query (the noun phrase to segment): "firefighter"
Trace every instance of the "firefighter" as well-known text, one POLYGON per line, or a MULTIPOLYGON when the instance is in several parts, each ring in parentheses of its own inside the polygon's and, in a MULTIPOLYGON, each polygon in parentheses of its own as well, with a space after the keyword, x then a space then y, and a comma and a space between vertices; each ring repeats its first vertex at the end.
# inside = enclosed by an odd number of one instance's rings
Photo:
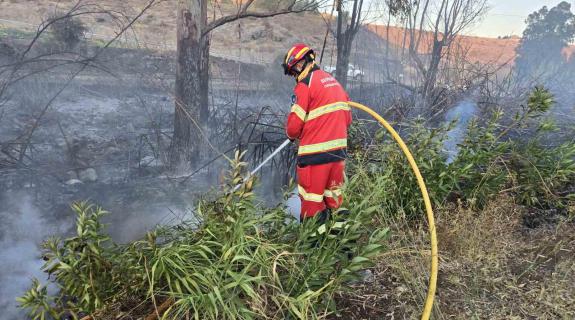
POLYGON ((282 66, 286 75, 294 76, 296 82, 291 109, 287 119, 286 130, 287 135, 290 140, 299 140, 297 167, 298 192, 302 203, 300 217, 300 221, 321 214, 318 218, 321 224, 329 218, 331 210, 339 208, 343 200, 341 189, 343 183, 347 142, 347 132, 352 120, 350 108, 347 103, 349 99, 348 95, 338 81, 330 74, 321 70, 315 61, 315 55, 312 49, 304 44, 295 44, 285 55, 282 66))

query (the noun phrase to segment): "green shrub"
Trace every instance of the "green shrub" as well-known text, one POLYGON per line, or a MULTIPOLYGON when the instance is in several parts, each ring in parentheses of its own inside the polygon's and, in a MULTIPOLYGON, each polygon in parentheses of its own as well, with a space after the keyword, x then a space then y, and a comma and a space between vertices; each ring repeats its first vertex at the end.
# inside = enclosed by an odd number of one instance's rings
MULTIPOLYGON (((421 214, 422 204, 422 198, 414 175, 403 154, 396 144, 386 132, 380 130, 375 135, 372 142, 368 140, 371 147, 364 148, 360 147, 362 143, 352 142, 352 158, 348 165, 350 178, 346 187, 346 193, 350 198, 352 203, 364 203, 368 206, 379 205, 381 212, 387 214, 394 213, 412 218, 421 214)), ((435 181, 427 184, 430 196, 436 204, 443 202, 447 195, 453 188, 453 182, 448 179, 452 176, 446 174, 448 167, 446 163, 447 156, 442 150, 444 141, 449 126, 432 129, 426 128, 420 119, 410 126, 409 133, 405 138, 405 142, 409 147, 422 173, 427 181, 435 181)), ((355 139, 366 134, 353 129, 355 139)))
MULTIPOLYGON (((565 191, 575 180, 575 143, 572 139, 556 146, 545 146, 542 141, 551 140, 554 126, 544 117, 554 103, 553 96, 543 88, 537 87, 530 95, 526 106, 506 124, 502 110, 495 110, 483 124, 475 118, 469 122, 464 139, 460 144, 457 157, 449 165, 443 146, 452 124, 435 128, 427 128, 421 120, 416 120, 405 130, 404 139, 415 159, 427 184, 430 197, 436 207, 448 201, 460 199, 470 206, 481 208, 491 199, 502 192, 513 192, 522 204, 530 206, 549 207, 565 207, 575 196, 565 191), (526 132, 535 132, 526 137, 512 140, 508 137, 516 128, 526 132)), ((355 125, 350 130, 350 151, 353 157, 348 163, 350 179, 346 187, 351 202, 366 203, 367 206, 379 205, 381 214, 387 215, 404 216, 410 219, 419 218, 424 210, 423 203, 415 177, 405 157, 391 137, 381 129, 371 136, 369 131, 355 125)))
POLYGON ((465 200, 472 206, 481 208, 486 204, 489 199, 497 194, 506 184, 508 180, 508 171, 505 165, 505 158, 511 147, 511 143, 498 137, 498 132, 503 114, 501 111, 495 111, 485 125, 481 126, 476 118, 470 122, 467 129, 467 133, 463 141, 460 145, 459 153, 453 162, 449 165, 447 173, 453 179, 454 189, 457 193, 457 195, 465 200))
POLYGON ((558 146, 550 147, 544 146, 540 138, 540 132, 536 137, 524 145, 517 145, 513 151, 511 160, 514 169, 513 174, 516 186, 516 191, 517 197, 523 204, 534 207, 545 208, 556 207, 563 208, 567 206, 569 201, 575 199, 575 194, 562 191, 571 186, 575 180, 575 144, 573 140, 559 144, 558 146))

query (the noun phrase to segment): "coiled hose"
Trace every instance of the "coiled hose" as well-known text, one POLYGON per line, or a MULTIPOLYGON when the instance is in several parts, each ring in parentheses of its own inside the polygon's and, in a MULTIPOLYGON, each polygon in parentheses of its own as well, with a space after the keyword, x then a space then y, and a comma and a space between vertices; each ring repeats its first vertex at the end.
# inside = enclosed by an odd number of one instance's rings
POLYGON ((404 153, 416 177, 424 202, 426 210, 428 222, 431 247, 431 263, 430 276, 427 294, 424 307, 421 318, 423 320, 428 320, 430 317, 434 300, 436 288, 438 272, 438 254, 437 239, 433 211, 430 200, 424 180, 414 159, 411 153, 406 145, 399 135, 388 122, 377 113, 368 107, 359 103, 349 101, 348 104, 353 107, 363 111, 369 114, 374 118, 388 131, 404 153))

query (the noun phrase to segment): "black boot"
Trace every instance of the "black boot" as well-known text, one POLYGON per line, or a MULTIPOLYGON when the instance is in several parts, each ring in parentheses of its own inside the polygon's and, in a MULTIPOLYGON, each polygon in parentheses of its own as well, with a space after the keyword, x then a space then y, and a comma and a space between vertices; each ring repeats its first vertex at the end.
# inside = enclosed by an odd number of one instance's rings
POLYGON ((317 222, 319 226, 328 222, 328 221, 331 217, 331 210, 328 208, 325 209, 317 214, 318 215, 317 222))

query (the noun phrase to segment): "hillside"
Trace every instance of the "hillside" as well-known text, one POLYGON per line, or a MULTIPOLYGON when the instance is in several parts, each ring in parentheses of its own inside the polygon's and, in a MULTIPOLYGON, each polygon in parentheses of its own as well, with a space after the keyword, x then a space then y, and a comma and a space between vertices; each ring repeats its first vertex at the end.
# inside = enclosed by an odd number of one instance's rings
MULTIPOLYGON (((325 24, 319 15, 309 14, 292 14, 263 19, 244 19, 239 22, 233 22, 216 29, 212 34, 211 45, 211 55, 247 62, 270 63, 278 55, 283 54, 287 47, 296 42, 304 42, 309 43, 316 48, 320 48, 325 34, 325 24)), ((135 24, 125 40, 131 43, 157 50, 176 50, 176 14, 177 0, 168 0, 159 2, 135 24)), ((76 1, 37 0, 12 2, 8 5, 4 4, 0 13, 0 26, 32 30, 46 17, 55 11, 61 11, 73 5, 76 1)), ((100 39, 111 39, 118 27, 112 17, 105 15, 90 15, 82 20, 89 28, 88 37, 100 39)), ((98 8, 122 12, 126 12, 128 16, 134 16, 149 1, 141 0, 132 0, 119 2, 112 0, 97 1, 98 8)), ((238 8, 232 4, 224 4, 214 3, 209 9, 210 20, 235 12, 238 8)))
MULTIPOLYGON (((284 52, 285 48, 296 42, 310 43, 318 52, 322 46, 326 28, 326 17, 314 14, 292 14, 263 19, 247 19, 225 25, 212 33, 211 48, 212 55, 244 62, 254 62, 267 65, 284 52)), ((175 50, 177 0, 166 0, 159 3, 136 23, 126 41, 156 50, 175 50)), ((62 10, 74 4, 76 1, 33 0, 24 2, 12 2, 8 5, 5 4, 0 12, 0 26, 32 30, 46 17, 55 11, 62 10)), ((521 38, 515 37, 501 39, 471 36, 460 36, 457 43, 463 51, 468 51, 468 59, 472 62, 502 64, 514 61, 515 50, 521 38)), ((384 47, 386 41, 398 48, 409 45, 409 39, 404 38, 404 28, 391 26, 389 30, 384 25, 370 24, 368 30, 378 35, 384 40, 379 43, 369 36, 363 36, 367 41, 359 46, 370 45, 380 49, 384 47)), ((89 37, 100 39, 110 39, 114 35, 115 25, 112 17, 103 15, 96 16, 92 15, 84 19, 89 29, 89 37)), ((129 16, 135 14, 148 2, 144 0, 132 0, 120 2, 109 0, 98 1, 98 6, 103 9, 127 12, 129 16)), ((213 3, 209 9, 209 18, 214 19, 234 12, 238 8, 230 3, 213 3)), ((424 54, 430 51, 429 45, 430 33, 424 33, 422 44, 418 49, 419 53, 424 54)), ((330 58, 334 49, 334 38, 329 35, 325 55, 330 58)), ((568 57, 575 52, 575 46, 571 46, 565 53, 568 57)))
MULTIPOLYGON (((467 51, 469 61, 473 63, 485 63, 501 65, 514 62, 515 57, 515 51, 520 42, 520 38, 516 36, 505 38, 494 38, 471 36, 464 36, 457 37, 457 44, 462 51, 467 51)), ((401 48, 402 46, 409 47, 409 37, 405 37, 406 29, 399 27, 392 26, 388 28, 387 26, 373 24, 368 26, 368 29, 374 32, 395 46, 401 48)), ((423 54, 431 52, 432 32, 423 32, 421 44, 418 48, 418 53, 423 54)), ((564 54, 569 57, 575 52, 575 46, 571 46, 565 50, 564 54)), ((417 30, 415 35, 420 36, 417 30)))

